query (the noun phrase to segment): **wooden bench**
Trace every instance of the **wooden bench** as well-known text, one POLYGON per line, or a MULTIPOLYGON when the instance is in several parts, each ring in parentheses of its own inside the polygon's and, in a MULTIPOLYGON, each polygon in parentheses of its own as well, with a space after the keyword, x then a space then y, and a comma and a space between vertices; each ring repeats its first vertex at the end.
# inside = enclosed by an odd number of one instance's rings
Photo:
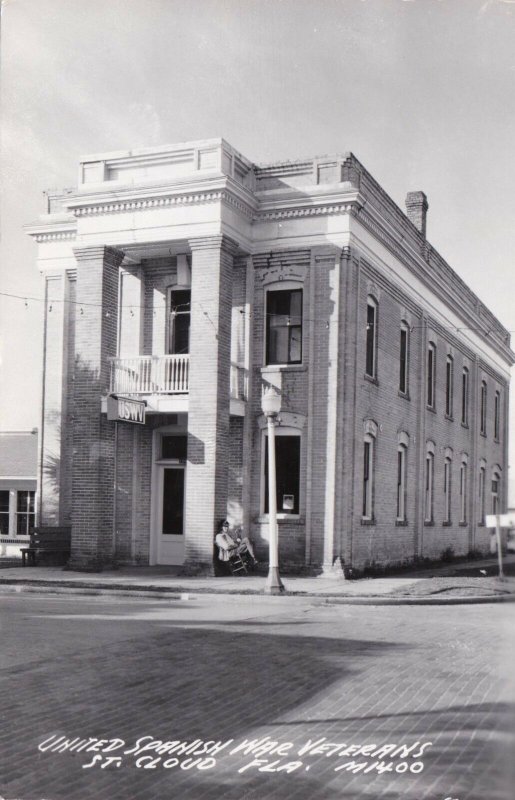
POLYGON ((60 563, 64 563, 69 559, 71 548, 71 527, 37 527, 30 535, 30 542, 29 547, 21 548, 22 560, 22 566, 36 566, 36 555, 43 553, 53 553, 58 554, 60 563))

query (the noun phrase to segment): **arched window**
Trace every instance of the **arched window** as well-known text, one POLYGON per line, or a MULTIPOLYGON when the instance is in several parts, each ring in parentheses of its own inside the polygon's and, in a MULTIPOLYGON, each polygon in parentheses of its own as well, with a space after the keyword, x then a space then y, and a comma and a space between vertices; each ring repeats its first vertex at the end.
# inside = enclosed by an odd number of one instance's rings
POLYGON ((433 342, 429 342, 427 353, 427 379, 426 400, 428 408, 435 409, 435 394, 436 372, 436 346, 433 342))
POLYGON ((483 436, 486 436, 487 416, 487 386, 486 381, 483 380, 481 383, 480 398, 480 431, 483 436))
POLYGON ((397 450, 397 499, 396 518, 398 522, 406 521, 406 511, 407 489, 406 483, 407 467, 407 457, 408 439, 406 434, 399 435, 399 442, 397 450))
POLYGON ((435 447, 433 442, 428 442, 426 450, 425 479, 424 517, 426 523, 433 523, 433 514, 434 476, 434 453, 435 447))
POLYGON ((364 426, 365 432, 363 450, 363 482, 362 489, 363 493, 362 502, 362 519, 370 521, 374 519, 375 468, 375 452, 377 432, 377 425, 371 420, 366 420, 364 426))
POLYGON ((366 341, 366 357, 365 372, 368 377, 377 378, 377 318, 378 306, 377 301, 371 296, 367 296, 366 341))
POLYGON ((410 329, 407 323, 403 321, 400 326, 400 339, 399 362, 399 392, 406 395, 409 393, 409 337, 410 329))
POLYGON ((468 473, 468 458, 466 454, 462 454, 460 469, 460 523, 464 525, 467 521, 467 495, 468 473))
POLYGON ((491 494, 491 514, 497 514, 501 513, 501 470, 499 466, 495 466, 492 473, 491 494))
POLYGON ((453 394, 454 372, 454 364, 452 356, 448 354, 446 361, 446 398, 445 413, 447 417, 452 418, 453 414, 453 394))
POLYGON ((452 517, 452 452, 449 447, 446 450, 444 462, 444 524, 450 525, 452 517))
POLYGON ((461 423, 466 426, 468 423, 468 415, 469 393, 469 371, 467 367, 463 367, 462 377, 461 406, 461 423))
POLYGON ((500 393, 498 390, 495 392, 494 405, 494 437, 495 441, 499 441, 500 437, 500 393))

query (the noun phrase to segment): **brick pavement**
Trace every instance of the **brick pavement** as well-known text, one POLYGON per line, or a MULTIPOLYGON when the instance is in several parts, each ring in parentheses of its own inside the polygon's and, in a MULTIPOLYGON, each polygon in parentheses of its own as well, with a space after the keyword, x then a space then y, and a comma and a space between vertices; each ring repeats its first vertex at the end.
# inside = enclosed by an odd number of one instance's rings
POLYGON ((445 608, 323 607, 302 599, 260 605, 256 598, 220 603, 163 604, 96 599, 23 597, 6 600, 9 613, 3 635, 6 649, 2 698, 4 725, 1 735, 5 766, 2 791, 7 800, 146 800, 176 798, 183 800, 280 800, 287 797, 315 800, 398 800, 446 800, 508 800, 508 747, 513 742, 515 690, 508 666, 514 653, 510 608, 497 606, 445 608), (239 775, 238 770, 253 760, 223 750, 212 770, 137 769, 131 756, 119 767, 82 769, 92 754, 38 752, 37 745, 53 733, 70 737, 120 737, 129 746, 141 735, 163 740, 234 739, 234 744, 267 734, 281 743, 291 742, 296 753, 309 739, 360 745, 433 743, 421 757, 425 767, 419 775, 333 771, 352 757, 302 755, 302 767, 290 774, 260 772, 252 768, 239 775))

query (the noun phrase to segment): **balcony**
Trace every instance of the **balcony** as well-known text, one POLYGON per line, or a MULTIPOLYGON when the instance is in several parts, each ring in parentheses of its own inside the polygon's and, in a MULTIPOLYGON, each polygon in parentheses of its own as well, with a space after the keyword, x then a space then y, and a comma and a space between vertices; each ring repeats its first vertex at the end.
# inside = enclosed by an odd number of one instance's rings
MULTIPOLYGON (((189 353, 180 355, 138 356, 110 359, 110 393, 124 395, 144 395, 156 397, 155 406, 151 402, 149 410, 160 411, 187 411, 187 404, 189 388, 189 353)), ((236 364, 231 364, 230 381, 231 414, 240 415, 244 413, 243 401, 247 398, 247 382, 244 368, 236 364)))

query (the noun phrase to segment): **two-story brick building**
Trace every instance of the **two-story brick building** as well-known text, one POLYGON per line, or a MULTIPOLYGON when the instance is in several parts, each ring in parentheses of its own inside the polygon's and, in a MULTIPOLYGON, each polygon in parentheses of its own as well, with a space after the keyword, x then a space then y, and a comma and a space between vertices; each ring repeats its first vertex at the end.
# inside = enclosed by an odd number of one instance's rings
POLYGON ((483 516, 506 502, 509 367, 514 361, 509 334, 426 240, 427 201, 423 192, 408 193, 405 215, 351 153, 257 167, 220 139, 164 147, 91 156, 80 161, 78 189, 48 196, 48 212, 27 229, 38 243, 38 266, 45 278, 45 342, 39 512, 43 525, 72 523, 72 567, 97 568, 109 564, 184 564, 186 569, 212 569, 214 531, 221 517, 242 525, 255 541, 260 560, 266 561, 268 533, 266 423, 260 404, 263 386, 277 387, 283 404, 276 438, 278 519, 281 565, 333 573, 343 565, 355 568, 438 557, 450 548, 458 555, 489 545, 483 516), (146 423, 114 422, 107 416, 108 395, 146 401, 146 423))

